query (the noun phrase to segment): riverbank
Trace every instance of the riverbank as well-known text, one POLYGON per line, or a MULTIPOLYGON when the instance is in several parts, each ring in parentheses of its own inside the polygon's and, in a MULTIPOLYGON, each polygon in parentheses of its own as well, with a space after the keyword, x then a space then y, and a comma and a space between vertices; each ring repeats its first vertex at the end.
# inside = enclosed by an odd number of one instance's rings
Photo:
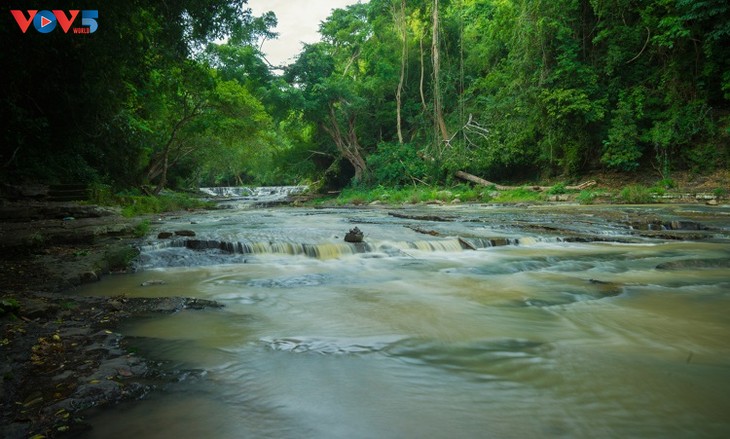
POLYGON ((481 203, 499 204, 530 203, 627 204, 652 204, 656 203, 689 204, 699 203, 716 204, 726 203, 730 196, 730 172, 718 171, 707 175, 698 175, 687 172, 676 172, 671 179, 658 180, 655 176, 630 173, 606 172, 588 174, 574 180, 554 179, 543 181, 517 181, 507 186, 494 184, 474 176, 474 180, 483 184, 457 180, 449 187, 435 187, 424 185, 407 186, 398 188, 375 187, 367 188, 345 188, 334 196, 317 199, 315 203, 321 205, 370 205, 417 204, 421 203, 438 204, 481 203))
POLYGON ((147 223, 142 219, 126 219, 115 209, 69 203, 31 202, 4 203, 0 210, 0 324, 2 328, 0 339, 0 400, 2 404, 0 415, 0 436, 7 438, 50 437, 71 436, 87 428, 79 412, 90 408, 108 406, 127 399, 142 397, 160 383, 176 377, 163 376, 148 362, 125 349, 123 337, 114 330, 120 322, 138 316, 217 306, 214 302, 183 298, 153 299, 134 299, 121 297, 93 298, 74 295, 67 290, 82 284, 99 281, 102 276, 125 272, 137 253, 134 246, 139 235, 145 231, 147 223))

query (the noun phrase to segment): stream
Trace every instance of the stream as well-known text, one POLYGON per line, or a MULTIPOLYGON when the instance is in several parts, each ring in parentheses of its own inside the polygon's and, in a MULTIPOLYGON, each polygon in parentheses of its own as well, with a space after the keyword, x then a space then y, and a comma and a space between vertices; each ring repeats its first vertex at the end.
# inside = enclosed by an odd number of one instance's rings
POLYGON ((106 277, 101 283, 84 286, 81 294, 138 297, 188 296, 219 301, 226 307, 138 319, 119 328, 132 349, 172 370, 189 371, 181 382, 171 382, 147 398, 93 414, 88 438, 441 438, 730 437, 730 208, 694 206, 505 206, 451 205, 397 208, 233 208, 164 219, 144 244, 137 274, 106 277), (344 234, 355 226, 364 232, 364 244, 345 243, 344 234), (193 230, 196 236, 156 239, 158 231, 193 230))

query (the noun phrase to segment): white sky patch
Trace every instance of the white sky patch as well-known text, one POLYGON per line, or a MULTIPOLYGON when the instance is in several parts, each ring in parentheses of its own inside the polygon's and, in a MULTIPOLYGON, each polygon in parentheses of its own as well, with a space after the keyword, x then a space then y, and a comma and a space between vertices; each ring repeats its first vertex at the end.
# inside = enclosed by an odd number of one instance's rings
POLYGON ((344 8, 349 5, 359 3, 359 0, 248 0, 248 5, 255 15, 259 16, 268 11, 272 11, 276 14, 278 21, 278 26, 273 30, 279 34, 277 40, 269 40, 265 42, 262 49, 269 62, 274 65, 286 65, 294 61, 295 56, 301 52, 302 43, 313 43, 321 40, 318 31, 320 23, 328 17, 333 9, 344 8))

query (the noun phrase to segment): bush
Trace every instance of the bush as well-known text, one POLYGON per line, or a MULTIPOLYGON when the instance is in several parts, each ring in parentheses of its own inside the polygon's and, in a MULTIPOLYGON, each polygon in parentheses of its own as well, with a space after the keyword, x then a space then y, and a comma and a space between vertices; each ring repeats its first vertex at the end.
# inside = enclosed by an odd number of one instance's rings
POLYGON ((593 204, 594 201, 597 196, 598 195, 594 192, 590 190, 584 190, 580 192, 576 198, 576 201, 580 204, 593 204))
POLYGON ((144 220, 134 226, 134 236, 138 238, 144 237, 149 232, 150 226, 150 221, 148 220, 144 220))
POLYGON ((713 190, 713 195, 719 198, 722 198, 727 196, 728 194, 728 190, 725 188, 717 188, 713 190))
POLYGON ((556 195, 565 194, 567 191, 565 183, 558 183, 549 189, 548 188, 547 194, 550 195, 556 195))
POLYGON ((19 302, 13 298, 2 298, 0 301, 0 316, 4 316, 6 314, 14 314, 19 310, 20 306, 19 302))
POLYGON ((623 203, 630 204, 646 204, 654 202, 651 191, 647 188, 643 186, 639 185, 630 185, 621 190, 619 194, 619 201, 623 203))
POLYGON ((110 249, 105 254, 104 261, 106 264, 105 268, 112 272, 117 271, 126 271, 138 255, 139 251, 131 247, 124 246, 110 249))
POLYGON ((378 144, 376 152, 368 156, 367 160, 369 168, 374 171, 372 175, 376 183, 392 186, 397 186, 413 184, 417 181, 425 179, 427 174, 427 167, 424 161, 417 156, 417 146, 410 144, 404 144, 383 142, 378 144))
POLYGON ((656 183, 655 186, 656 187, 664 189, 672 189, 676 187, 676 183, 673 179, 669 178, 663 178, 656 183))
POLYGON ((117 199, 113 193, 110 185, 103 184, 99 183, 93 183, 88 186, 88 191, 89 197, 88 201, 94 204, 100 205, 104 205, 108 206, 117 204, 117 199))

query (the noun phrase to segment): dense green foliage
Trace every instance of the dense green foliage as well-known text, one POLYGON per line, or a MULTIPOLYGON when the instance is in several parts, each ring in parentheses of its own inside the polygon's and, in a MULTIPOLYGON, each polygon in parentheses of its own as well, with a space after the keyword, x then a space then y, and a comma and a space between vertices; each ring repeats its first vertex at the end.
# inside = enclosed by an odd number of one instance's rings
POLYGON ((458 170, 501 181, 575 175, 600 168, 653 174, 666 181, 677 168, 701 172, 729 168, 730 152, 730 5, 726 0, 373 0, 336 11, 319 26, 323 41, 305 46, 298 59, 277 76, 258 51, 261 40, 275 37, 273 13, 254 18, 241 2, 227 0, 147 2, 141 1, 102 3, 66 1, 62 8, 99 9, 99 29, 90 35, 21 32, 8 10, 45 9, 31 1, 4 5, 2 64, 7 67, 0 116, 5 124, 0 152, 3 180, 100 182, 120 188, 141 187, 156 193, 167 187, 191 187, 199 185, 312 183, 340 188, 350 183, 392 187, 444 183, 458 170))
POLYGON ((253 48, 258 39, 272 36, 267 29, 276 22, 271 14, 255 19, 241 2, 225 0, 198 1, 175 0, 164 2, 63 2, 62 9, 98 9, 98 29, 90 34, 63 33, 60 28, 44 35, 31 27, 22 34, 10 11, 59 8, 39 2, 16 2, 3 5, 2 62, 6 69, 0 114, 7 128, 3 131, 1 163, 5 178, 49 182, 106 182, 122 188, 145 184, 150 192, 158 192, 168 185, 187 186, 207 181, 211 183, 234 182, 271 159, 267 152, 279 144, 270 115, 263 102, 270 81, 274 79, 253 48), (228 44, 216 46, 210 42, 228 35, 228 44))

